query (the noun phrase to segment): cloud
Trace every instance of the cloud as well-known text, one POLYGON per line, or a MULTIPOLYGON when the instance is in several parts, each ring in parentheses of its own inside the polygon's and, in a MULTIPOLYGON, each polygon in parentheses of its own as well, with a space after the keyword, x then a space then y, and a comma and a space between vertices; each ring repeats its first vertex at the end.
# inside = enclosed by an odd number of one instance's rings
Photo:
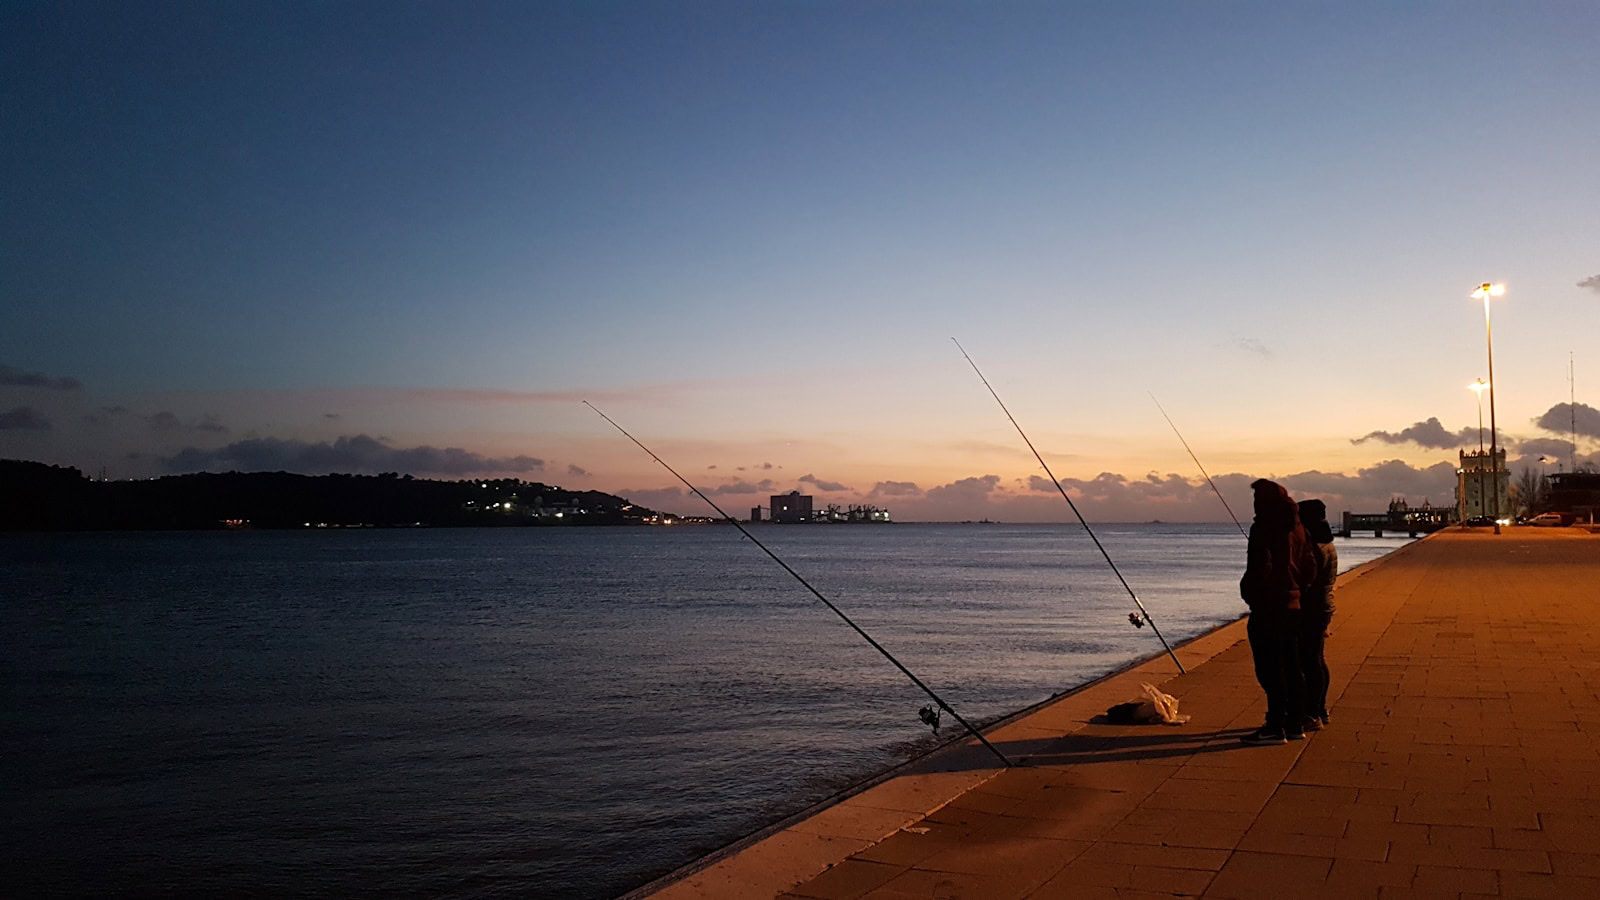
POLYGON ((817 490, 827 492, 847 491, 851 489, 840 483, 818 479, 812 474, 808 473, 797 480, 802 483, 809 483, 815 486, 817 490))
POLYGON ((111 418, 129 413, 129 408, 122 406, 103 406, 95 413, 83 416, 84 421, 96 425, 104 425, 109 423, 111 418))
POLYGON ((52 426, 51 422, 45 414, 36 408, 25 406, 19 406, 5 412, 0 412, 0 430, 49 430, 52 426))
POLYGON ((712 464, 707 466, 707 470, 714 470, 718 468, 717 464, 712 464))
MULTIPOLYGON (((1273 477, 1301 499, 1315 497, 1325 500, 1336 522, 1340 511, 1382 512, 1393 497, 1404 497, 1413 504, 1451 505, 1456 481, 1454 460, 1416 467, 1400 460, 1386 460, 1348 474, 1310 470, 1287 475, 1225 473, 1213 479, 1235 515, 1247 526, 1252 515, 1250 483, 1259 477, 1273 477)), ((1090 479, 1064 478, 1060 482, 1090 523, 1161 520, 1199 522, 1228 521, 1228 514, 1204 479, 1152 472, 1141 476, 1104 471, 1090 479)), ((902 521, 953 521, 986 518, 1008 521, 1063 522, 1074 518, 1067 506, 1054 496, 1048 479, 1036 475, 1017 483, 1027 489, 1016 492, 1001 490, 998 476, 966 478, 928 490, 925 496, 908 495, 889 502, 896 519, 902 521)))
POLYGON ((1232 342, 1231 347, 1258 356, 1264 359, 1273 359, 1276 354, 1259 339, 1248 337, 1239 337, 1232 342))
POLYGON ((1477 429, 1469 427, 1453 432, 1447 431, 1436 417, 1431 417, 1424 421, 1416 423, 1398 432, 1373 431, 1359 438, 1350 440, 1352 444, 1360 444, 1370 440, 1393 444, 1410 442, 1426 448, 1441 449, 1453 449, 1475 443, 1477 439, 1477 429))
MULTIPOLYGON (((1176 474, 1160 475, 1151 472, 1142 478, 1130 478, 1119 473, 1103 472, 1091 479, 1064 478, 1060 480, 1063 488, 1103 514, 1106 507, 1135 507, 1151 504, 1184 504, 1193 502, 1199 497, 1197 483, 1176 474)), ((1039 479, 1045 483, 1045 490, 1053 490, 1047 479, 1039 479)))
POLYGON ((586 477, 591 473, 575 464, 569 464, 567 471, 567 475, 575 477, 586 477))
POLYGON ((1574 460, 1570 444, 1561 441, 1561 446, 1553 452, 1547 449, 1543 454, 1534 454, 1508 459, 1506 466, 1508 470, 1514 472, 1527 468, 1547 473, 1569 470, 1569 466, 1576 465, 1578 471, 1600 471, 1600 451, 1588 453, 1578 452, 1574 460), (1546 461, 1541 462, 1541 455, 1546 461))
POLYGON ((169 411, 162 411, 143 417, 153 430, 159 432, 169 432, 179 430, 182 426, 181 420, 173 413, 169 411))
POLYGON ((1384 461, 1357 471, 1355 475, 1322 472, 1313 470, 1276 479, 1292 491, 1333 494, 1340 497, 1383 498, 1385 502, 1395 496, 1404 496, 1413 501, 1427 499, 1447 504, 1453 503, 1453 490, 1456 483, 1456 465, 1451 462, 1440 462, 1424 468, 1418 468, 1398 459, 1384 461))
POLYGON ((868 495, 872 497, 900 497, 919 496, 923 493, 915 482, 888 481, 881 481, 876 483, 868 495))
POLYGON ((769 462, 762 462, 759 467, 763 470, 770 470, 774 468, 773 464, 769 462))
POLYGON ((1523 440, 1518 447, 1519 452, 1525 457, 1537 459, 1538 456, 1545 455, 1560 458, 1564 460, 1572 449, 1572 445, 1567 439, 1545 438, 1523 440))
POLYGON ((997 487, 1001 479, 995 474, 960 479, 948 484, 929 489, 924 495, 927 500, 940 502, 966 500, 985 500, 997 487))
POLYGON ((1600 294, 1600 274, 1589 277, 1577 283, 1577 287, 1594 291, 1600 294))
POLYGON ((741 479, 704 491, 709 495, 752 494, 771 494, 775 489, 774 482, 767 478, 752 484, 741 479))
POLYGON ((269 438, 254 438, 235 442, 214 450, 189 447, 161 460, 162 466, 170 471, 196 471, 228 468, 249 471, 290 471, 311 474, 338 472, 365 473, 393 471, 397 472, 460 475, 487 473, 536 471, 543 468, 544 460, 524 455, 498 458, 485 456, 459 448, 439 448, 428 446, 397 448, 363 434, 338 438, 331 443, 269 438))
MULTIPOLYGON (((159 433, 171 433, 187 429, 210 434, 227 434, 230 430, 215 413, 207 413, 187 425, 175 414, 169 411, 161 411, 150 415, 141 417, 149 426, 152 431, 159 433)), ((106 417, 89 415, 88 420, 96 424, 103 424, 107 421, 106 417)), ((127 412, 124 408, 114 407, 121 410, 127 412)))
POLYGON ((896 499, 889 505, 895 517, 903 521, 954 521, 983 518, 997 518, 999 510, 1017 501, 1018 495, 1008 492, 1001 487, 1001 475, 987 474, 959 479, 929 488, 919 496, 896 499))
POLYGON ((682 490, 676 487, 665 487, 656 489, 625 489, 616 491, 615 495, 624 498, 630 503, 663 512, 681 513, 680 506, 687 500, 692 499, 695 504, 704 505, 698 498, 688 498, 682 490))
POLYGON ((338 420, 341 418, 340 414, 331 412, 326 412, 322 414, 322 418, 326 420, 338 420))
POLYGON ((1548 431, 1564 434, 1571 432, 1575 420, 1577 434, 1584 437, 1600 438, 1600 411, 1583 403, 1557 403, 1534 421, 1537 426, 1548 431))
POLYGON ((70 377, 54 377, 43 373, 20 370, 6 365, 0 365, 0 386, 35 387, 57 390, 78 390, 82 385, 78 379, 70 377))

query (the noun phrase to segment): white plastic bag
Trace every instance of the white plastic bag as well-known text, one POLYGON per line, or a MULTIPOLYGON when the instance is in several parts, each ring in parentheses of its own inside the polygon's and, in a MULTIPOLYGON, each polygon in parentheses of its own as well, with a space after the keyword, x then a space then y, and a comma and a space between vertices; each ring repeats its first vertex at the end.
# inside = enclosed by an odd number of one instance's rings
POLYGON ((1179 701, 1174 697, 1164 693, 1152 684, 1142 683, 1142 689, 1148 698, 1142 702, 1150 706, 1148 721, 1154 722, 1158 721, 1171 725, 1178 725, 1191 720, 1191 716, 1178 713, 1179 701))

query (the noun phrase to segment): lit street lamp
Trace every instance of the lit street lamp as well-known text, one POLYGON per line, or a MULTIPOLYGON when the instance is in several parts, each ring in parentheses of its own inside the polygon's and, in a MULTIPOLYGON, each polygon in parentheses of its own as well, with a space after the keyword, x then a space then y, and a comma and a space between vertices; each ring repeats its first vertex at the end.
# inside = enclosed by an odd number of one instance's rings
POLYGON ((1492 515, 1495 521, 1494 534, 1500 534, 1500 520, 1498 476, 1497 430, 1495 416, 1495 399, 1492 357, 1492 330, 1490 316, 1490 298, 1504 295, 1506 288, 1503 283, 1485 283, 1479 285, 1470 295, 1475 299, 1481 298, 1484 305, 1488 362, 1490 410, 1490 427, 1491 441, 1490 445, 1491 463, 1492 492, 1494 499, 1492 515))
POLYGON ((1469 389, 1474 391, 1477 400, 1478 412, 1478 429, 1480 442, 1478 472, 1478 482, 1480 490, 1480 497, 1479 514, 1483 514, 1485 496, 1483 488, 1481 458, 1484 453, 1483 416, 1482 392, 1490 386, 1482 378, 1478 378, 1473 383, 1468 385, 1469 389))

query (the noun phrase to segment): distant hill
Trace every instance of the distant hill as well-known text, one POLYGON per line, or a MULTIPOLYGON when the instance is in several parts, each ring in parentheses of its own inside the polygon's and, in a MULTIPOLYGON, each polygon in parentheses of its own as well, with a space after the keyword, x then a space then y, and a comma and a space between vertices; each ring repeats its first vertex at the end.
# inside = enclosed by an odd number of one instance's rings
POLYGON ((596 491, 568 491, 556 486, 513 479, 458 481, 434 481, 387 473, 374 476, 341 474, 310 476, 283 472, 187 474, 142 480, 96 481, 85 478, 78 469, 20 460, 0 460, 0 530, 31 531, 332 527, 582 525, 646 524, 673 516, 628 503, 627 499, 596 491))

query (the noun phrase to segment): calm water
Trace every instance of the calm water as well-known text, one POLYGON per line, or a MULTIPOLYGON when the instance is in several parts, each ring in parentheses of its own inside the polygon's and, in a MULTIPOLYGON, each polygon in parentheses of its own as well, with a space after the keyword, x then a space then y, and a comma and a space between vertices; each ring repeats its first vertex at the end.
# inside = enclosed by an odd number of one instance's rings
MULTIPOLYGON (((610 897, 903 759, 930 740, 916 714, 927 698, 731 528, 698 528, 344 531, 0 537, 0 698, 4 704, 1 849, 8 892, 591 897, 610 897)), ((1064 526, 944 526, 766 527, 758 534, 969 719, 995 718, 1159 650, 1153 635, 1128 625, 1129 602, 1079 528, 1064 526)), ((1231 526, 1101 526, 1100 536, 1169 638, 1178 640, 1237 617, 1243 540, 1231 526)), ((1361 538, 1340 542, 1345 567, 1388 552, 1406 540, 1361 538)))

